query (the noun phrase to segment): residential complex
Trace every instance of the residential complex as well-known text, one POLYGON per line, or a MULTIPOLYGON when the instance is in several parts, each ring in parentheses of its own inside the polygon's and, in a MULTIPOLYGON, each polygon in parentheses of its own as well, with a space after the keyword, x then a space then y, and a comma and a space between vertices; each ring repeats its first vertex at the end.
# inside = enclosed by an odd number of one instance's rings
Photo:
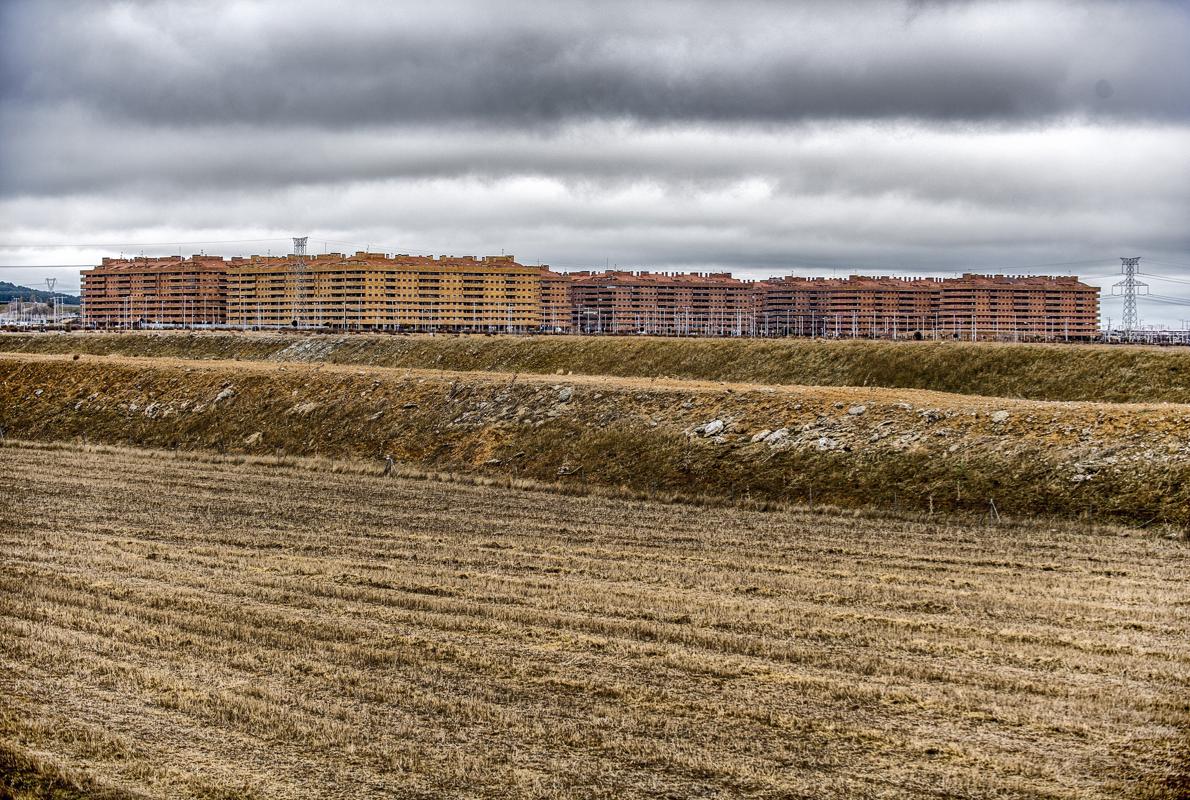
POLYGON ((1100 290, 1073 277, 974 275, 943 279, 852 276, 845 278, 784 277, 745 282, 725 273, 676 273, 614 270, 560 273, 546 267, 520 265, 512 256, 432 257, 361 252, 307 256, 191 257, 109 259, 82 274, 83 324, 96 327, 190 326, 400 331, 626 334, 673 336, 809 336, 833 338, 888 338, 1008 340, 1089 340, 1098 334, 1100 290))

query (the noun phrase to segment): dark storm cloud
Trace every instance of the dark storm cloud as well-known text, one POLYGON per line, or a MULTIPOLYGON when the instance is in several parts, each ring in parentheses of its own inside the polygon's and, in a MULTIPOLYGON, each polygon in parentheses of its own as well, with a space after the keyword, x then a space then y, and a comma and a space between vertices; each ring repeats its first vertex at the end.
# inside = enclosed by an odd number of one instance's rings
POLYGON ((1026 121, 1073 114, 1134 118, 1182 119, 1190 115, 1190 23, 1185 6, 1177 3, 962 2, 898 3, 518 3, 455 2, 425 7, 372 2, 344 9, 340 4, 80 3, 64 14, 62 4, 22 2, 9 7, 4 18, 4 102, 17 105, 78 104, 113 118, 131 118, 157 126, 224 123, 341 126, 396 124, 548 126, 571 120, 628 118, 647 122, 776 123, 820 118, 1026 121))

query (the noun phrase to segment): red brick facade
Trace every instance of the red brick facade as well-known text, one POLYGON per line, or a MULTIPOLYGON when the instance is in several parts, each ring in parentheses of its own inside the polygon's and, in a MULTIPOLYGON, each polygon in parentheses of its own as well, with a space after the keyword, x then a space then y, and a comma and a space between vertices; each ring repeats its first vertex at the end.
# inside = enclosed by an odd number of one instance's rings
POLYGON ((139 327, 143 325, 184 326, 225 324, 227 320, 227 264, 221 257, 196 255, 188 259, 180 257, 115 259, 105 258, 99 267, 83 272, 81 278, 82 316, 85 325, 99 327, 139 327))

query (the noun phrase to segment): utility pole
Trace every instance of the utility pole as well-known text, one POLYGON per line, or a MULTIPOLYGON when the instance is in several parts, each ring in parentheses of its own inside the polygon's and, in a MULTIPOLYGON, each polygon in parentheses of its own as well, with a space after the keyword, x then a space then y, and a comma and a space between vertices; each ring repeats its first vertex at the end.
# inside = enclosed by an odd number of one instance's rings
POLYGON ((1121 257, 1122 264, 1121 271, 1124 275, 1124 279, 1112 286, 1112 295, 1123 296, 1122 328, 1124 339, 1132 341, 1134 330, 1139 327, 1136 300, 1138 289, 1143 289, 1140 294, 1148 294, 1148 285, 1137 280, 1136 275, 1140 272, 1139 267, 1140 257, 1121 257))

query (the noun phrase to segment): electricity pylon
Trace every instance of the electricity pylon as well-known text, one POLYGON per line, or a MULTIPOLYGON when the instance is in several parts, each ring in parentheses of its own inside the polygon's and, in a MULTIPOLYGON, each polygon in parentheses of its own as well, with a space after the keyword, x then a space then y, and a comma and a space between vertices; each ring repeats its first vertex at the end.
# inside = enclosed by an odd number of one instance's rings
POLYGON ((294 253, 296 261, 295 269, 296 283, 296 320, 298 328, 304 327, 307 307, 307 274, 306 265, 307 243, 308 237, 293 237, 294 253))
POLYGON ((1140 272, 1139 267, 1140 257, 1121 257, 1122 265, 1121 270, 1125 278, 1112 286, 1112 295, 1123 295, 1123 312, 1122 325, 1124 338, 1131 341, 1135 330, 1139 325, 1136 300, 1137 294, 1147 294, 1149 286, 1137 279, 1136 275, 1140 272))

